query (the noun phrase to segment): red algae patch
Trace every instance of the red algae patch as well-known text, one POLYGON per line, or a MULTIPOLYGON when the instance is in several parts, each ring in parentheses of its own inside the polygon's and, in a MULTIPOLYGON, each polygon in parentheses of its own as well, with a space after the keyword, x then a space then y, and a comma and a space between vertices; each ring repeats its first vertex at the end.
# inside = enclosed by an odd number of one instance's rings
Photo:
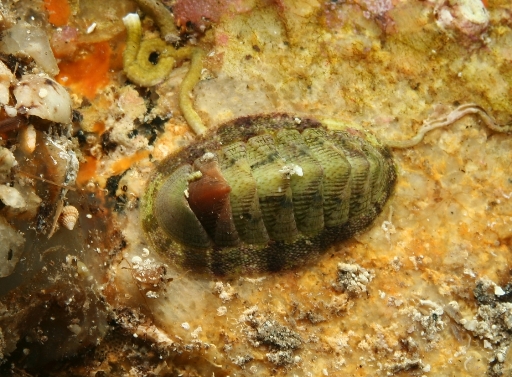
POLYGON ((183 28, 190 26, 192 26, 202 31, 211 23, 215 23, 221 20, 222 17, 230 13, 236 14, 246 12, 250 10, 251 6, 241 1, 211 0, 178 0, 173 7, 173 11, 175 16, 177 25, 183 28))

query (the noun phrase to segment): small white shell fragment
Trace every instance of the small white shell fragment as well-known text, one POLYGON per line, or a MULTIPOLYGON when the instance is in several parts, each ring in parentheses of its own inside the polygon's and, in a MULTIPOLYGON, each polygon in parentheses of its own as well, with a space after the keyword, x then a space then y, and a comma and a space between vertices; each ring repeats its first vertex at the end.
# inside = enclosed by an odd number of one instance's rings
POLYGON ((289 177, 288 178, 295 174, 296 175, 302 177, 303 175, 303 170, 301 166, 291 163, 282 167, 279 171, 280 173, 284 174, 289 177))
POLYGON ((58 65, 50 45, 48 35, 44 28, 31 25, 26 22, 20 21, 15 24, 12 28, 8 29, 3 32, 3 37, 0 43, 0 48, 4 53, 11 54, 18 54, 22 52, 31 57, 43 70, 51 75, 55 75, 59 73, 58 65))
POLYGON ((5 205, 13 208, 20 209, 26 207, 26 202, 18 190, 12 187, 5 185, 0 185, 0 199, 5 205))
POLYGON ((24 75, 13 90, 14 95, 17 101, 16 108, 19 112, 24 112, 27 114, 37 116, 44 119, 59 123, 70 123, 72 118, 72 100, 67 90, 55 81, 47 77, 43 77, 36 75, 24 75))
POLYGON ((11 85, 15 78, 10 70, 4 63, 0 61, 0 105, 8 104, 9 100, 9 89, 11 85))
POLYGON ((198 339, 199 335, 203 330, 202 331, 202 327, 198 326, 195 330, 191 332, 191 337, 194 339, 198 339))
POLYGON ((458 10, 462 18, 467 21, 476 24, 487 24, 489 21, 489 14, 485 6, 481 0, 457 0, 451 3, 456 6, 458 6, 458 10))
POLYGON ((500 287, 500 286, 496 285, 494 287, 494 294, 497 296, 501 296, 505 295, 506 292, 500 287))
POLYGON ((96 28, 97 24, 94 22, 87 28, 86 33, 88 34, 92 33, 96 28))
POLYGON ((33 153, 36 147, 36 142, 37 136, 36 131, 33 125, 28 125, 27 127, 22 129, 20 132, 20 146, 24 153, 29 154, 29 155, 33 153))
POLYGON ((17 115, 17 111, 15 107, 6 105, 5 104, 4 109, 6 113, 9 117, 15 117, 17 115))
POLYGON ((76 207, 68 205, 68 206, 63 207, 59 220, 62 226, 69 230, 73 230, 76 223, 78 219, 79 213, 76 207))
POLYGON ((7 180, 6 179, 6 175, 10 174, 12 167, 13 167, 18 164, 13 154, 9 149, 2 147, 0 147, 0 179, 3 181, 7 180))

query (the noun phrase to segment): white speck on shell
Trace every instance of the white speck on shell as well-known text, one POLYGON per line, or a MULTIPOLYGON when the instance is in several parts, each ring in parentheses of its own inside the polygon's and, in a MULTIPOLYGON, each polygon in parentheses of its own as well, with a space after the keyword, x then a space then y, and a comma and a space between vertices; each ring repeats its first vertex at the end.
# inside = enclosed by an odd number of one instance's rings
POLYGON ((62 226, 69 230, 73 230, 76 223, 78 219, 79 213, 75 206, 67 206, 63 207, 60 217, 60 222, 62 226))
POLYGON ((153 291, 149 291, 147 292, 146 293, 146 297, 150 298, 154 298, 155 299, 159 297, 159 294, 153 291))
POLYGON ((280 173, 285 174, 289 179, 292 175, 296 175, 302 177, 303 175, 303 170, 301 166, 291 163, 282 167, 279 171, 280 173))
POLYGON ((201 160, 206 162, 209 161, 213 160, 215 158, 215 154, 214 154, 210 152, 206 152, 201 158, 201 160))

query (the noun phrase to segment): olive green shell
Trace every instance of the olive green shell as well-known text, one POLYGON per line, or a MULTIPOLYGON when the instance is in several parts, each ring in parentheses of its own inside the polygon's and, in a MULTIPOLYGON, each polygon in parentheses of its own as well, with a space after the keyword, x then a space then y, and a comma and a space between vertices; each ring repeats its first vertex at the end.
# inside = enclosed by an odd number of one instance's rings
POLYGON ((367 133, 359 129, 349 127, 339 130, 330 130, 317 121, 280 114, 272 114, 235 119, 218 127, 162 161, 150 181, 142 203, 142 226, 149 243, 158 252, 171 258, 176 265, 197 272, 211 272, 219 275, 253 272, 274 271, 297 266, 326 250, 335 243, 349 238, 369 225, 381 211, 396 182, 396 169, 389 150, 367 133))

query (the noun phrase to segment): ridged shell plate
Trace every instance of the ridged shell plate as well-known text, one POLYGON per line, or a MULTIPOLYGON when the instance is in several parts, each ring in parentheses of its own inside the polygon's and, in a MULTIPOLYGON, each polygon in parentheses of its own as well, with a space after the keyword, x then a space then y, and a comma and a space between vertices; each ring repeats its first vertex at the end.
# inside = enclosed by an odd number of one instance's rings
POLYGON ((197 272, 211 272, 218 275, 272 271, 295 267, 320 254, 336 243, 349 238, 366 228, 379 214, 390 195, 396 180, 396 169, 390 152, 370 134, 358 128, 347 126, 330 129, 318 121, 281 114, 272 114, 235 119, 216 128, 186 147, 168 157, 159 164, 142 201, 142 226, 148 241, 155 250, 171 258, 176 265, 197 272))

